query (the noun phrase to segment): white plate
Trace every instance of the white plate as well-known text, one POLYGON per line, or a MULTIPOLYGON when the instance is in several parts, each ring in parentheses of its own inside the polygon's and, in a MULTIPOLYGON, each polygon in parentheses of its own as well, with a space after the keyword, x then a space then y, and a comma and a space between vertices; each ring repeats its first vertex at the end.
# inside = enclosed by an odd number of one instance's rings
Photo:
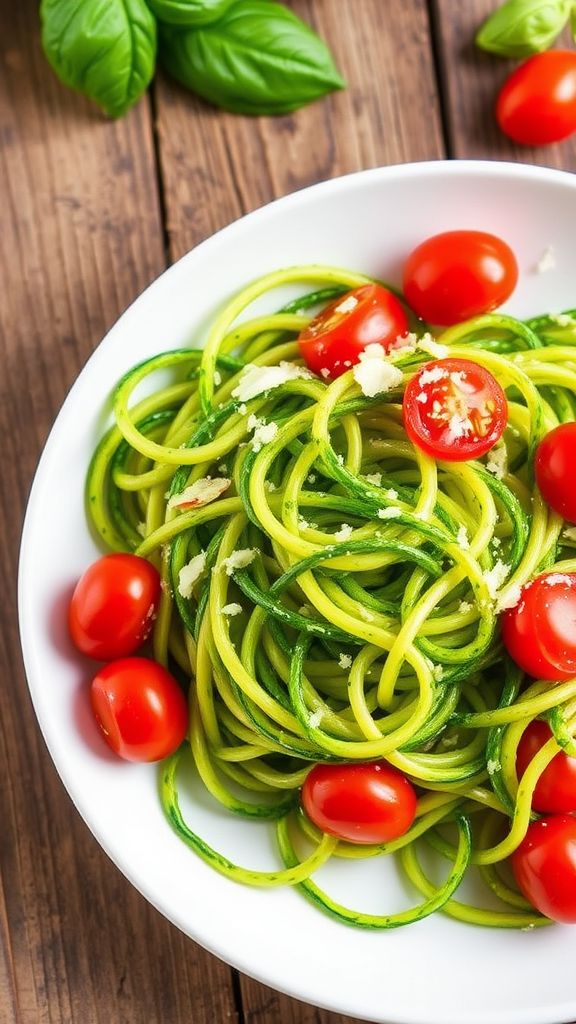
MULTIPOLYGON (((179 841, 163 819, 157 797, 155 768, 119 763, 104 751, 87 709, 86 688, 91 668, 74 655, 66 635, 65 608, 72 584, 97 552, 86 525, 83 506, 83 483, 90 454, 106 423, 104 411, 111 387, 125 369, 160 350, 202 340, 204 328, 222 301, 256 275, 291 264, 325 262, 379 275, 397 282, 403 258, 423 238, 445 229, 479 228, 504 236, 520 259, 520 282, 508 309, 519 316, 576 306, 576 177, 550 170, 494 163, 439 162, 374 170, 325 183, 281 200, 238 221, 190 252, 153 284, 118 321, 89 361, 66 400, 47 443, 34 482, 23 536, 19 579, 21 634, 29 685, 37 715, 55 765, 74 802, 100 844, 129 879, 165 916, 207 949, 247 973, 298 998, 350 1015, 399 1024, 554 1024, 576 1019, 576 928, 557 927, 525 933, 473 928, 438 915, 405 929, 382 933, 359 932, 330 920, 294 891, 258 891, 237 885, 213 872, 179 841), (551 245, 557 267, 539 275, 535 265, 551 245)), ((226 815, 199 791, 185 806, 194 828, 239 862, 259 867, 274 863, 268 828, 226 815)), ((343 863, 324 872, 335 894, 351 905, 382 912, 407 902, 393 866, 374 861, 358 865, 343 863)))

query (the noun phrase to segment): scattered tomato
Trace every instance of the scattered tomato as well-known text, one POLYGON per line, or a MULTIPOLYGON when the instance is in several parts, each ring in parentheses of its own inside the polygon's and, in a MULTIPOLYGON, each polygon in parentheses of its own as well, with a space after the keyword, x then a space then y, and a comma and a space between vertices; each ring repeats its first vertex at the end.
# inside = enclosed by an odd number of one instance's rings
POLYGON ((527 900, 540 912, 553 920, 564 923, 576 923, 576 819, 567 815, 558 815, 541 819, 529 825, 526 837, 512 856, 512 867, 518 886, 527 900))
POLYGON ((537 577, 524 587, 518 604, 503 613, 502 630, 503 643, 513 660, 530 676, 553 681, 566 680, 576 676, 576 574, 551 572, 537 577))
POLYGON ((91 703, 95 717, 107 743, 117 755, 126 760, 148 762, 160 760, 174 752, 186 737, 188 723, 188 712, 186 700, 176 680, 162 665, 144 658, 132 657, 111 662, 100 669, 91 684, 91 703))
POLYGON ((351 366, 359 362, 360 355, 368 344, 381 344, 386 352, 401 344, 401 336, 408 334, 408 320, 400 301, 388 290, 380 284, 368 284, 343 295, 330 304, 304 328, 298 339, 302 355, 310 369, 320 376, 333 379, 341 375, 351 366))
POLYGON ((405 391, 403 403, 403 414, 405 430, 413 444, 435 458, 451 461, 461 461, 480 457, 490 450, 501 437, 507 422, 508 408, 505 393, 492 375, 481 365, 466 359, 448 358, 426 364, 410 381, 405 391))
POLYGON ((517 284, 518 272, 516 259, 510 247, 501 239, 485 232, 470 230, 454 230, 432 236, 416 247, 407 259, 403 273, 404 293, 409 304, 420 317, 433 324, 452 325, 495 309, 509 298, 517 284))
POLYGON ((415 817, 417 798, 413 787, 406 777, 384 762, 334 765, 316 765, 307 776, 302 789, 302 803, 309 818, 324 832, 346 841, 358 844, 384 843, 400 837, 410 828, 415 817))
POLYGON ((541 442, 536 453, 535 468, 536 481, 544 499, 551 508, 565 519, 576 524, 576 422, 568 422, 560 425, 548 433, 541 442))
POLYGON ((539 146, 559 141, 571 135, 576 129, 576 51, 551 50, 533 56, 516 68, 505 82, 498 96, 496 107, 496 117, 501 130, 514 141, 523 145, 539 146))
POLYGON ((70 634, 75 645, 83 654, 98 660, 108 660, 133 654, 145 642, 151 631, 160 595, 160 578, 156 568, 146 560, 134 555, 121 553, 104 556, 90 566, 79 580, 72 597, 68 617, 70 634))
MULTIPOLYGON (((552 760, 541 775, 534 790, 532 806, 537 812, 554 813, 569 813, 576 812, 576 757, 572 757, 561 751, 552 760)), ((534 720, 528 725, 521 738, 517 753, 516 766, 519 779, 523 775, 533 758, 552 736, 552 731, 545 721, 534 720)))

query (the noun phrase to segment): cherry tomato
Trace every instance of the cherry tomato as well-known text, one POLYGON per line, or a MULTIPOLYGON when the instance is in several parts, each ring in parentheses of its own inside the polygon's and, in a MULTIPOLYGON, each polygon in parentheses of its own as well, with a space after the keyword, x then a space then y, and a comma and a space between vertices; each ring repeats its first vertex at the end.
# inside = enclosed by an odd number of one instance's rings
POLYGON ((413 786, 402 774, 384 762, 375 763, 332 765, 317 764, 307 776, 302 789, 302 803, 309 818, 324 832, 346 841, 358 844, 384 843, 400 837, 411 827, 415 816, 417 799, 413 786))
POLYGON ((576 675, 576 574, 551 572, 537 577, 524 587, 518 605, 504 612, 502 623, 502 635, 504 644, 511 657, 529 676, 554 681, 568 680, 576 675))
MULTIPOLYGON (((569 813, 576 812, 576 757, 571 757, 561 751, 553 759, 541 775, 535 788, 531 805, 536 811, 550 813, 569 813)), ((546 722, 535 720, 528 725, 521 738, 517 753, 516 766, 519 778, 521 778, 532 759, 546 742, 552 737, 552 731, 546 722)))
POLYGON ((187 736, 188 712, 186 700, 175 678, 160 664, 144 658, 132 657, 111 662, 100 669, 91 684, 91 704, 95 717, 107 743, 118 756, 129 761, 149 762, 159 760, 173 753, 187 736))
POLYGON ((536 481, 544 499, 553 510, 570 522, 576 522, 576 422, 568 422, 560 425, 548 433, 541 442, 536 453, 535 467, 536 481))
POLYGON ((526 837, 512 856, 512 867, 518 886, 527 900, 540 912, 553 920, 564 923, 576 923, 576 819, 567 815, 558 815, 544 818, 530 825, 526 837))
POLYGON ((404 294, 409 304, 420 317, 433 324, 452 325, 495 309, 509 298, 517 283, 518 269, 515 257, 509 246, 498 237, 481 231, 458 230, 446 232, 430 237, 415 248, 406 261, 403 273, 404 294))
POLYGON ((568 137, 576 130, 576 52, 556 50, 540 53, 530 58, 515 69, 505 82, 498 96, 496 107, 496 117, 501 130, 517 143, 535 146, 556 142, 568 137))
POLYGON ((358 288, 337 299, 326 307, 301 333, 298 339, 302 355, 311 371, 323 377, 337 378, 351 366, 359 362, 359 357, 368 344, 381 344, 386 352, 402 344, 400 338, 408 333, 408 321, 401 303, 390 291, 378 284, 369 284, 358 288))
POLYGON ((449 358, 427 363, 411 380, 406 388, 403 401, 403 414, 405 430, 413 444, 435 458, 451 461, 461 461, 477 458, 488 452, 501 437, 507 422, 508 408, 505 394, 495 378, 481 365, 465 359, 449 358))
POLYGON ((83 654, 98 660, 108 660, 132 654, 145 642, 152 628, 160 595, 160 578, 156 568, 146 560, 131 554, 112 554, 103 557, 89 567, 78 582, 71 600, 68 617, 70 634, 75 645, 83 654))

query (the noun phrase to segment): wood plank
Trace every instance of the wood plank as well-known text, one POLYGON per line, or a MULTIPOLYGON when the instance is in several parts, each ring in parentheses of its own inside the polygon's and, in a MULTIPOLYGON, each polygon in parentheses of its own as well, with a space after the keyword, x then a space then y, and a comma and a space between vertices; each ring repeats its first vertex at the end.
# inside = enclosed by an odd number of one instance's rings
MULTIPOLYGON (((10 594, 14 594, 21 519, 33 469, 49 426, 79 368, 116 317, 163 268, 164 256, 148 102, 117 123, 106 122, 92 107, 60 86, 41 55, 38 36, 38 4, 33 0, 0 8, 0 181, 0 264, 2 268, 0 411, 0 435, 3 440, 0 571, 10 594)), ((107 859, 74 810, 55 773, 34 720, 21 667, 15 601, 2 609, 0 720, 0 1020, 9 1024, 122 1024, 189 1024, 192 1006, 195 1024, 236 1019, 230 971, 184 938, 141 898, 107 859)))
POLYGON ((251 118, 225 114, 212 108, 164 78, 159 79, 156 96, 160 150, 171 255, 174 259, 232 220, 274 198, 318 181, 364 168, 408 161, 440 158, 444 152, 429 36, 425 0, 384 3, 379 0, 292 0, 291 8, 316 28, 331 47, 348 85, 347 90, 330 96, 290 116, 275 118, 251 118))
MULTIPOLYGON (((441 66, 443 70, 443 90, 445 94, 447 131, 451 155, 460 158, 483 158, 507 160, 571 170, 576 169, 576 136, 561 143, 539 148, 516 145, 498 129, 494 113, 494 106, 499 89, 512 69, 519 64, 480 51, 474 44, 475 33, 486 18, 496 7, 495 0, 469 0, 465 3, 455 3, 451 0, 431 0, 431 4, 441 66)), ((568 30, 556 45, 572 46, 568 30)))
MULTIPOLYGON (((412 160, 437 159, 444 155, 441 124, 430 42, 427 10, 424 0, 383 3, 379 0, 295 0, 289 5, 315 28, 331 47, 349 87, 286 118, 243 118, 217 111, 162 77, 156 85, 157 126, 171 257, 175 259, 230 221, 274 198, 310 184, 360 169, 412 160)), ((240 977, 244 1024, 343 1024, 351 1019, 316 1009, 279 994, 246 977, 240 977)))

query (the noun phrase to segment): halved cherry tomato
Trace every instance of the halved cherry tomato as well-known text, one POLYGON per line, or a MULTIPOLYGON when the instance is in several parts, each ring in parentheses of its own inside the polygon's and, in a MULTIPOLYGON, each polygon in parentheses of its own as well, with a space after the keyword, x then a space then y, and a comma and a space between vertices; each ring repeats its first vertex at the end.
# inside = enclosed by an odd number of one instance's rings
POLYGON ((568 422, 560 425, 548 433, 541 442, 536 453, 535 466, 536 481, 544 499, 551 508, 565 519, 576 523, 576 422, 568 422))
POLYGON ((188 712, 186 700, 175 678, 159 663, 143 658, 135 657, 116 660, 102 667, 93 680, 91 686, 91 702, 93 711, 106 742, 118 756, 128 761, 150 762, 159 760, 173 753, 185 739, 188 723, 188 712))
POLYGON ((508 299, 516 285, 518 277, 517 262, 511 249, 501 238, 484 232, 469 230, 447 231, 430 237, 415 248, 406 261, 403 273, 404 293, 409 304, 419 316, 433 324, 452 325, 495 309, 508 299))
POLYGON ((84 572, 75 589, 70 604, 68 617, 70 634, 75 645, 83 654, 98 660, 108 660, 129 655, 138 650, 146 640, 152 628, 160 595, 160 578, 156 568, 146 560, 135 555, 118 553, 105 556, 94 563, 84 572))
POLYGON ((405 430, 413 444, 435 458, 450 461, 461 461, 477 458, 488 452, 501 437, 507 422, 508 408, 505 393, 493 376, 482 366, 469 360, 449 358, 427 363, 410 381, 405 391, 403 403, 403 414, 405 430))
POLYGON ((302 789, 302 803, 309 818, 324 832, 355 844, 385 843, 403 835, 411 826, 415 817, 417 798, 413 786, 402 774, 384 762, 334 765, 316 765, 307 776, 302 789))
POLYGON ((537 678, 554 681, 568 680, 576 675, 576 574, 551 572, 537 577, 524 587, 518 604, 503 613, 502 634, 504 645, 512 658, 527 674, 537 678))
POLYGON ((571 135, 576 129, 576 51, 553 50, 533 56, 516 68, 505 82, 498 96, 496 107, 496 117, 501 130, 513 140, 521 144, 537 146, 557 142, 571 135))
MULTIPOLYGON (((541 775, 535 788, 532 800, 532 806, 536 811, 550 813, 569 813, 576 812, 576 757, 572 757, 561 751, 552 760, 541 775)), ((552 737, 552 731, 545 721, 533 720, 523 733, 518 747, 516 765, 518 776, 522 777, 531 761, 541 748, 552 737)))
POLYGON ((544 818, 530 825, 526 837, 512 856, 512 867, 518 885, 526 899, 540 912, 553 920, 564 923, 576 923, 576 819, 567 815, 558 815, 544 818))
POLYGON ((359 357, 368 344, 381 344, 386 352, 401 345, 401 337, 408 333, 408 322, 406 314, 400 302, 389 290, 378 284, 368 284, 343 295, 327 306, 301 333, 298 340, 302 355, 311 371, 323 377, 333 379, 344 373, 351 366, 359 362, 359 357))

